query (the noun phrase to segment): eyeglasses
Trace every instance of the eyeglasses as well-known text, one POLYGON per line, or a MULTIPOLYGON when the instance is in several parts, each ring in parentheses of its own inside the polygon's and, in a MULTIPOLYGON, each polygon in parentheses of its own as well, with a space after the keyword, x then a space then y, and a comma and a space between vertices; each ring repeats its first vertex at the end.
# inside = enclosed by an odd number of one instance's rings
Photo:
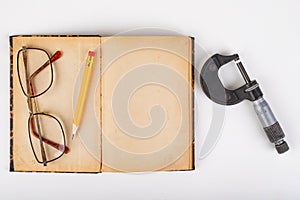
POLYGON ((30 144, 35 158, 37 161, 47 167, 47 163, 54 161, 60 158, 63 154, 67 154, 70 149, 66 146, 66 142, 64 130, 62 124, 58 118, 48 113, 39 111, 39 106, 37 102, 38 98, 48 98, 51 97, 46 94, 53 84, 54 76, 53 67, 52 63, 59 59, 62 55, 61 51, 57 51, 50 57, 49 53, 46 50, 38 48, 34 48, 22 47, 17 54, 17 72, 20 85, 23 93, 27 98, 27 103, 29 112, 28 125, 28 132, 30 144))

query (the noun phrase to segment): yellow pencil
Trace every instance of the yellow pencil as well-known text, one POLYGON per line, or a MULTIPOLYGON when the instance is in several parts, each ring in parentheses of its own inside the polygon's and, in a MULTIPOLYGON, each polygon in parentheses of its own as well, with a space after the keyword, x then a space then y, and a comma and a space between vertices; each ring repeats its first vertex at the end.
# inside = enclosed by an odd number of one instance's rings
POLYGON ((88 51, 88 56, 86 60, 86 63, 83 76, 82 79, 80 90, 76 107, 75 116, 74 114, 73 122, 72 139, 72 141, 77 132, 77 130, 80 124, 83 112, 88 89, 91 76, 92 68, 94 60, 95 54, 96 53, 92 51, 88 51))

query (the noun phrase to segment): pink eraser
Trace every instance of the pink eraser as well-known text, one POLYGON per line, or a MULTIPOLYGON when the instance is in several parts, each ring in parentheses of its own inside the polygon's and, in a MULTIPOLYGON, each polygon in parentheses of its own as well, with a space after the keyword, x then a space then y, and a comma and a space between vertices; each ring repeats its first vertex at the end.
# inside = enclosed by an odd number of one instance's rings
POLYGON ((90 56, 95 56, 95 52, 91 51, 89 51, 88 54, 90 56))

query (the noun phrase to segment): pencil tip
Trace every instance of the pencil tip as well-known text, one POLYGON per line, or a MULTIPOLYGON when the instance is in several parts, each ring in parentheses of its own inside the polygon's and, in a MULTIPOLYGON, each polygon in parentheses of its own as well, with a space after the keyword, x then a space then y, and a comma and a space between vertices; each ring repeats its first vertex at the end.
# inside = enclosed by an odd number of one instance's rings
POLYGON ((78 125, 77 127, 74 123, 73 125, 72 136, 72 140, 73 140, 77 131, 78 127, 78 125))

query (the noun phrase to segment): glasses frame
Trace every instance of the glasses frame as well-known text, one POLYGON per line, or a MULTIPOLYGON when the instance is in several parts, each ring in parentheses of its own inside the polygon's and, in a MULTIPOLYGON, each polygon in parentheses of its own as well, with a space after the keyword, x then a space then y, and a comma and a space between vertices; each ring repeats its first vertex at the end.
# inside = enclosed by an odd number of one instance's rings
POLYGON ((32 151, 37 162, 47 167, 47 163, 52 162, 58 159, 69 152, 69 148, 66 145, 65 133, 62 125, 59 119, 51 114, 43 112, 34 112, 34 109, 38 110, 36 98, 46 93, 51 87, 53 83, 54 76, 52 63, 61 57, 61 53, 62 52, 58 51, 50 57, 50 54, 45 50, 40 48, 36 48, 28 47, 23 46, 17 53, 17 70, 18 78, 23 94, 27 97, 27 101, 29 113, 28 123, 28 131, 29 139, 32 151), (39 116, 45 116, 49 117, 53 119, 58 123, 61 130, 62 135, 63 139, 63 145, 54 142, 43 137, 40 132, 39 116), (28 50, 35 50, 44 52, 47 55, 48 59, 45 63, 36 70, 29 76, 28 74, 27 61, 27 54, 24 52, 28 50), (50 67, 50 72, 51 77, 49 86, 45 90, 40 93, 36 94, 34 92, 32 79, 47 67, 50 67), (57 150, 62 151, 60 155, 52 159, 48 160, 47 159, 44 147, 44 143, 49 145, 57 150), (34 149, 32 141, 31 134, 32 134, 40 140, 40 144, 42 157, 42 161, 39 160, 34 149), (20 54, 23 53, 23 60, 25 71, 26 82, 27 92, 25 90, 21 80, 20 69, 19 62, 20 64, 20 54), (34 129, 34 125, 32 119, 36 120, 37 124, 37 133, 34 129))
MULTIPOLYGON (((53 59, 54 61, 51 61, 51 60, 50 54, 45 50, 40 48, 22 47, 23 48, 19 50, 17 54, 17 65, 18 79, 21 86, 22 91, 25 96, 30 98, 34 98, 42 95, 48 91, 51 87, 53 83, 53 65, 51 64, 57 59, 56 57, 53 59), (48 66, 50 66, 51 77, 49 86, 42 92, 36 95, 31 95, 27 94, 28 92, 29 91, 25 92, 25 90, 21 81, 21 79, 19 67, 19 61, 20 53, 27 50, 38 50, 43 52, 47 55, 48 59, 48 60, 31 75, 30 78, 31 79, 33 78, 44 69, 48 66)), ((29 84, 30 83, 26 80, 27 89, 29 88, 27 84, 29 84)), ((27 74, 27 69, 25 69, 25 70, 27 74)), ((30 81, 32 80, 28 80, 30 81)))

